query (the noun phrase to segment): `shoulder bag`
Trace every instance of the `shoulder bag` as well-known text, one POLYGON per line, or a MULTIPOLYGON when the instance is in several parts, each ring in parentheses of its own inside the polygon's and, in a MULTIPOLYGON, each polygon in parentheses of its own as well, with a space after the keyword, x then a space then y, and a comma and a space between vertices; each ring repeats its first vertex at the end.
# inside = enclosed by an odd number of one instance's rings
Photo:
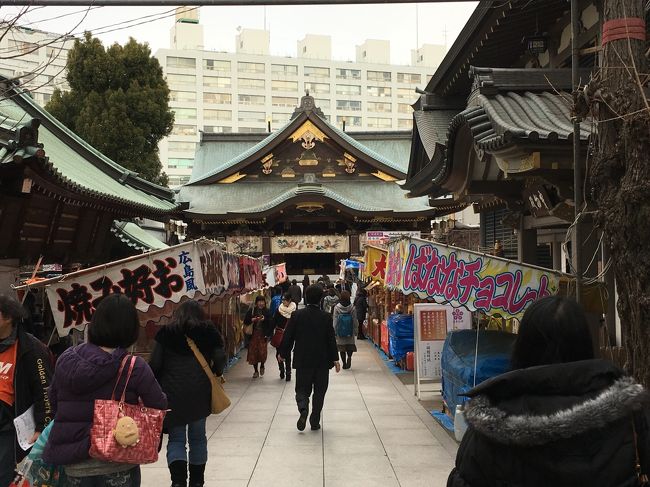
POLYGON ((271 344, 272 346, 277 349, 281 346, 285 329, 288 324, 288 321, 284 328, 279 327, 275 327, 273 337, 272 335, 271 344))
POLYGON ((230 406, 231 402, 224 390, 223 385, 222 385, 225 381, 223 376, 217 377, 214 375, 207 362, 192 339, 188 337, 185 337, 190 348, 209 379, 211 384, 211 410, 212 414, 219 414, 230 406))
POLYGON ((90 433, 91 439, 91 444, 89 452, 90 457, 104 461, 133 464, 145 464, 157 462, 158 456, 158 446, 166 411, 152 408, 145 407, 141 404, 133 405, 125 402, 126 391, 136 360, 135 356, 126 355, 121 364, 111 398, 107 400, 99 399, 95 400, 93 422, 90 433), (122 393, 119 401, 115 399, 115 393, 124 369, 130 357, 130 362, 122 393))

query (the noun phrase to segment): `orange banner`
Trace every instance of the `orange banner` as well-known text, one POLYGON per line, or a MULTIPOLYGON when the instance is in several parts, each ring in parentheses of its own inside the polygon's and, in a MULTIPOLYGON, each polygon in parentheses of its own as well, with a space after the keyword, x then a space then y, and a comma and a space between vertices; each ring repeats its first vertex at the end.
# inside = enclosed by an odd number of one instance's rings
POLYGON ((364 258, 365 265, 364 270, 364 275, 371 278, 376 281, 380 281, 381 285, 385 283, 388 259, 388 251, 372 246, 366 246, 364 258))

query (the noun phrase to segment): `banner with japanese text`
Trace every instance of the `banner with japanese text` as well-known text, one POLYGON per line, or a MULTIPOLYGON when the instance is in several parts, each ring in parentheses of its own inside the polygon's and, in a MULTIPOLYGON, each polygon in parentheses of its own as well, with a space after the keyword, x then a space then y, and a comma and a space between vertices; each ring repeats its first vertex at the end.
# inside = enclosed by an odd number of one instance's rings
POLYGON ((146 311, 152 306, 162 307, 168 301, 179 302, 183 296, 193 297, 195 293, 204 291, 203 274, 198 266, 199 258, 195 242, 189 242, 132 259, 128 259, 70 274, 48 286, 46 290, 59 335, 66 336, 72 328, 82 329, 91 321, 93 313, 103 298, 112 293, 122 293, 130 298, 138 310, 146 311))
POLYGON ((388 260, 388 253, 386 250, 371 246, 366 246, 364 252, 364 261, 365 265, 364 270, 364 276, 380 282, 381 284, 385 283, 388 260))
POLYGON ((280 236, 271 238, 271 252, 274 254, 299 253, 345 253, 349 252, 349 238, 346 236, 320 235, 314 236, 280 236))
POLYGON ((388 267, 385 284, 392 290, 398 290, 405 294, 415 294, 423 299, 431 299, 437 303, 443 304, 448 303, 455 307, 463 306, 470 311, 482 311, 488 314, 516 317, 521 317, 529 304, 539 298, 558 293, 562 274, 558 272, 452 247, 419 239, 412 238, 400 240, 389 244, 388 267))

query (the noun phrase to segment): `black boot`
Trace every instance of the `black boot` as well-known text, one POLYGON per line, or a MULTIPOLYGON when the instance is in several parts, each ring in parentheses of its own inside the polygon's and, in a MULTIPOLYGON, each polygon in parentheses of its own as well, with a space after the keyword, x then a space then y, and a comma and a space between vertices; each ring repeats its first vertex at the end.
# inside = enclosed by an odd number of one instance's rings
POLYGON ((279 366, 280 375, 280 379, 284 379, 285 377, 285 364, 282 362, 278 362, 279 366))
POLYGON ((204 478, 205 464, 195 465, 190 463, 189 468, 189 487, 204 487, 204 478))
POLYGON ((173 461, 168 467, 171 475, 172 487, 187 487, 187 462, 183 461, 173 461))
POLYGON ((350 369, 351 367, 351 360, 353 352, 348 352, 347 356, 347 360, 346 365, 347 365, 347 369, 350 369))

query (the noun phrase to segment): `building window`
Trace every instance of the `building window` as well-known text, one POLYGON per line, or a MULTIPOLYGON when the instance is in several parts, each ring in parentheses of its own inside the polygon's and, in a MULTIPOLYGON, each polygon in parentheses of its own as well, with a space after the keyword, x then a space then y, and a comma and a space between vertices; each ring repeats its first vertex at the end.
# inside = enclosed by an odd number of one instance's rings
POLYGON ((312 94, 330 94, 330 85, 326 83, 321 83, 305 82, 304 86, 306 91, 307 90, 312 94))
POLYGON ((52 94, 43 93, 41 96, 42 98, 42 105, 46 105, 51 100, 52 94))
POLYGON ((238 122, 259 122, 264 123, 266 120, 266 116, 265 112, 258 112, 240 111, 238 117, 238 122))
POLYGON ((172 132, 173 135, 182 135, 189 136, 197 134, 197 127, 194 125, 175 124, 173 127, 172 132))
POLYGON ((361 93, 361 86, 357 85, 338 85, 337 83, 336 88, 336 94, 343 95, 360 95, 361 93))
POLYGON ((377 102, 368 102, 367 105, 367 110, 370 112, 391 112, 391 103, 377 102))
POLYGON ((232 95, 224 93, 203 93, 203 99, 204 103, 213 104, 232 104, 232 95))
POLYGON ((196 92, 182 91, 170 91, 170 101, 175 102, 196 102, 196 92))
POLYGON ((324 67, 304 66, 304 77, 322 77, 329 78, 330 74, 330 68, 324 67))
POLYGON ((298 75, 298 66, 293 65, 271 64, 271 72, 275 74, 286 75, 298 75))
POLYGON ((196 58, 191 58, 179 57, 167 56, 167 68, 177 68, 196 69, 196 58))
POLYGON ((205 76, 203 79, 203 86, 206 88, 231 88, 232 83, 230 77, 223 77, 205 76))
POLYGON ((231 62, 227 60, 222 60, 204 59, 203 66, 204 70, 221 72, 228 73, 231 71, 231 62))
POLYGON ((361 127, 362 125, 362 117, 352 116, 337 116, 336 120, 338 125, 341 126, 343 125, 343 121, 345 121, 346 127, 361 127))
POLYGON ((380 97, 390 97, 391 95, 391 89, 392 88, 388 87, 368 86, 367 91, 367 92, 369 96, 380 97))
POLYGON ((66 57, 68 53, 68 49, 60 48, 62 47, 57 47, 47 46, 46 49, 46 57, 50 60, 57 58, 61 59, 66 57))
POLYGON ((189 182, 190 176, 183 176, 169 175, 168 182, 169 180, 169 186, 172 187, 176 187, 181 186, 186 183, 189 182))
POLYGON ((265 87, 265 79, 238 78, 238 87, 242 89, 258 89, 263 90, 265 87))
POLYGON ((412 113, 413 111, 411 105, 404 103, 399 103, 398 106, 398 112, 401 113, 412 113))
POLYGON ((231 133, 232 131, 232 127, 228 126, 204 126, 204 132, 209 133, 231 133))
POLYGON ((397 98, 406 99, 415 99, 417 96, 416 92, 413 89, 409 88, 397 88, 397 98))
POLYGON ((168 158, 167 166, 169 169, 186 168, 192 169, 194 160, 185 158, 168 158))
POLYGON ((398 119, 398 123, 397 127, 401 129, 412 129, 413 125, 413 120, 411 119, 398 119))
POLYGON ((336 75, 337 79, 342 79, 361 80, 361 70, 353 69, 347 69, 337 68, 336 75))
POLYGON ((293 92, 298 91, 298 82, 296 81, 276 80, 272 80, 272 84, 271 87, 272 91, 291 91, 293 92))
POLYGON ((245 105, 265 105, 265 96, 259 95, 255 95, 242 94, 238 95, 238 104, 245 105))
POLYGON ((361 111, 362 106, 361 101, 355 100, 336 100, 336 110, 340 110, 361 111))
POLYGON ((392 128, 392 121, 390 118, 372 117, 367 117, 367 126, 371 128, 392 128))
POLYGON ((194 142, 176 141, 168 141, 168 150, 171 152, 189 152, 194 153, 196 144, 194 142))
POLYGON ((194 75, 182 74, 170 73, 166 75, 168 84, 187 86, 195 86, 196 82, 196 76, 194 75))
POLYGON ((265 67, 264 63, 240 62, 238 62, 238 72, 247 73, 265 73, 265 67))
POLYGON ((197 110, 194 108, 179 108, 173 107, 170 109, 174 112, 176 120, 181 119, 186 119, 195 120, 197 117, 197 110))
POLYGON ((287 113, 272 113, 272 124, 276 125, 282 125, 286 124, 289 120, 291 116, 291 114, 287 113))
POLYGON ((377 71, 369 71, 371 70, 367 71, 367 79, 370 81, 375 81, 390 82, 391 80, 391 72, 377 71))
POLYGON ((11 52, 10 54, 14 54, 14 50, 15 51, 22 55, 31 54, 38 55, 39 44, 21 41, 12 40, 10 39, 8 43, 8 47, 11 52))
POLYGON ((321 99, 315 98, 315 103, 316 107, 323 109, 328 109, 331 107, 331 103, 329 99, 321 99))
POLYGON ((421 83, 421 74, 413 73, 399 73, 398 71, 397 76, 397 82, 400 83, 417 84, 421 83))
POLYGON ((239 133, 264 133, 267 131, 266 128, 254 127, 240 127, 238 130, 239 133))
POLYGON ((225 110, 205 109, 203 112, 203 120, 232 120, 232 112, 229 110, 225 110))
POLYGON ((296 107, 298 103, 298 99, 293 97, 286 97, 272 96, 272 106, 277 107, 292 107, 290 108, 296 107))

